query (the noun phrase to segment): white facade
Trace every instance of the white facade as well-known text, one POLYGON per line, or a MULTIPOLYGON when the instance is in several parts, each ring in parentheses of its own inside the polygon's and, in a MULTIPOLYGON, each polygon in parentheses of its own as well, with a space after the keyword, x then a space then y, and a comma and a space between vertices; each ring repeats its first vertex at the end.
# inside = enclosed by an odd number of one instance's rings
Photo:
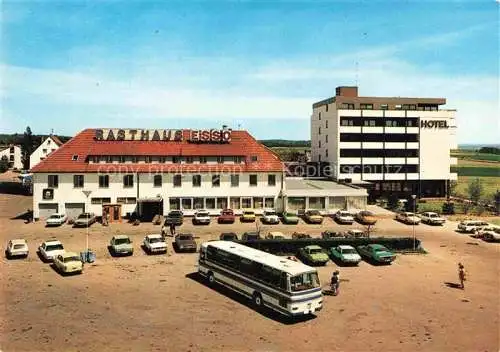
POLYGON ((21 149, 19 146, 15 145, 10 145, 12 146, 1 147, 0 150, 0 157, 1 159, 4 155, 8 159, 9 163, 9 168, 17 169, 21 169, 23 168, 22 159, 22 154, 21 149))
POLYGON ((34 167, 36 165, 41 161, 45 159, 49 154, 57 150, 59 147, 58 143, 56 143, 52 137, 51 135, 44 140, 41 144, 30 156, 30 168, 34 167))
POLYGON ((102 214, 102 203, 122 204, 122 216, 138 211, 138 205, 142 200, 161 199, 163 204, 163 215, 167 214, 172 209, 182 209, 186 215, 193 215, 196 209, 208 209, 214 215, 219 214, 221 209, 229 207, 238 212, 244 208, 254 208, 258 214, 265 208, 274 208, 278 206, 277 199, 282 189, 282 173, 255 173, 239 173, 239 186, 231 186, 231 175, 221 174, 220 186, 212 186, 212 177, 216 174, 201 174, 201 185, 197 187, 193 186, 193 174, 182 174, 180 186, 174 186, 174 174, 170 173, 157 174, 131 173, 109 174, 109 187, 99 187, 99 176, 106 176, 95 173, 83 174, 75 174, 65 173, 61 174, 38 173, 34 174, 33 206, 35 218, 42 218, 40 208, 48 205, 55 206, 59 212, 67 213, 67 205, 81 204, 85 210, 92 212, 99 216, 102 214), (75 187, 74 181, 74 175, 84 175, 83 187, 75 187), (124 175, 133 175, 133 187, 124 187, 124 175), (43 192, 48 189, 53 189, 53 199, 44 199, 43 192), (57 187, 53 184, 49 185, 49 175, 57 175, 58 181, 57 187), (257 186, 250 185, 250 175, 257 175, 257 186), (155 186, 154 175, 161 176, 161 186, 155 186), (274 176, 274 181, 269 185, 269 175, 274 176), (87 199, 83 191, 92 191, 87 199))

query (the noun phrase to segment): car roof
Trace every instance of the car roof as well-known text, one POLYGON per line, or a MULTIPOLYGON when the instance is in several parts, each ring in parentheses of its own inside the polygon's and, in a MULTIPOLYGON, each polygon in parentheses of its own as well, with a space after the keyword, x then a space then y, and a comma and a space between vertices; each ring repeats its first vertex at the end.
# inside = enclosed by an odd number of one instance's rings
POLYGON ((304 248, 315 249, 321 249, 323 248, 317 245, 309 245, 304 248))
POLYGON ((128 237, 130 236, 126 235, 121 234, 123 235, 118 235, 112 236, 116 239, 121 239, 130 238, 128 237))
POLYGON ((62 244, 59 240, 55 239, 49 239, 51 240, 47 240, 42 243, 49 244, 62 244))
POLYGON ((243 209, 243 212, 255 212, 255 210, 250 208, 247 208, 243 209))
POLYGON ((347 231, 354 232, 365 232, 363 230, 355 228, 351 229, 350 229, 347 231))
POLYGON ((342 249, 354 249, 354 247, 349 245, 339 245, 338 247, 342 249))
POLYGON ((75 252, 65 252, 61 254, 63 257, 64 258, 68 257, 75 256, 79 257, 79 254, 75 252))
POLYGON ((380 244, 369 244, 366 246, 368 246, 375 249, 378 248, 386 248, 386 247, 380 244))
POLYGON ((149 234, 145 237, 150 238, 163 238, 161 234, 149 234))
POLYGON ((24 239, 14 239, 10 240, 12 244, 25 244, 28 242, 24 239))
POLYGON ((208 210, 204 209, 199 209, 195 211, 197 212, 195 213, 202 212, 208 212, 208 210))

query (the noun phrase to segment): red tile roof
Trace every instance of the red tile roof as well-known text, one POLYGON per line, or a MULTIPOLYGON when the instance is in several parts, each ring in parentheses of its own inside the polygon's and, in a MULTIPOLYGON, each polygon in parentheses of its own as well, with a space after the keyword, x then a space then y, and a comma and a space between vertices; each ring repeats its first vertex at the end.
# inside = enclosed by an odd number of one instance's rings
POLYGON ((73 173, 78 172, 82 173, 103 172, 136 172, 140 173, 163 172, 282 172, 283 164, 276 154, 258 142, 246 131, 232 131, 230 143, 222 144, 204 144, 192 143, 186 140, 190 134, 190 130, 183 130, 184 141, 95 141, 95 129, 85 129, 51 154, 32 169, 32 173, 73 173), (246 158, 242 164, 180 164, 146 163, 106 164, 100 163, 88 164, 88 156, 107 156, 241 156, 246 158), (257 156, 257 162, 250 161, 250 156, 257 156), (72 161, 73 155, 78 155, 78 161, 72 161))

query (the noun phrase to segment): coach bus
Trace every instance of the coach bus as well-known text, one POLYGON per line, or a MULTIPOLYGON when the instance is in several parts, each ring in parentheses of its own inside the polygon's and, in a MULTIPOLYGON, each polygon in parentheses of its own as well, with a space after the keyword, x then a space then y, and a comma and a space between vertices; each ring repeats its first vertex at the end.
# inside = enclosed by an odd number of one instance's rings
POLYGON ((199 260, 199 273, 207 279, 209 285, 221 284, 251 299, 256 308, 267 307, 288 316, 296 316, 316 313, 322 309, 322 291, 317 271, 313 268, 303 264, 233 242, 227 241, 211 241, 201 244, 199 260))

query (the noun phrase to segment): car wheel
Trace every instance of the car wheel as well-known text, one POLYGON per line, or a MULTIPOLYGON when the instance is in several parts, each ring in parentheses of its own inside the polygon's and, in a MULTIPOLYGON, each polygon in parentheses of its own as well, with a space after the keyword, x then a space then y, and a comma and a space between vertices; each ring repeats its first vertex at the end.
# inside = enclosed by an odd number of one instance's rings
POLYGON ((207 280, 209 285, 211 286, 215 285, 216 281, 215 280, 214 274, 211 272, 209 272, 207 276, 207 280))
POLYGON ((259 309, 263 307, 263 300, 261 294, 259 292, 255 292, 253 295, 253 302, 255 306, 255 307, 259 309))
POLYGON ((5 254, 6 259, 10 260, 12 258, 8 251, 6 249, 5 254))

